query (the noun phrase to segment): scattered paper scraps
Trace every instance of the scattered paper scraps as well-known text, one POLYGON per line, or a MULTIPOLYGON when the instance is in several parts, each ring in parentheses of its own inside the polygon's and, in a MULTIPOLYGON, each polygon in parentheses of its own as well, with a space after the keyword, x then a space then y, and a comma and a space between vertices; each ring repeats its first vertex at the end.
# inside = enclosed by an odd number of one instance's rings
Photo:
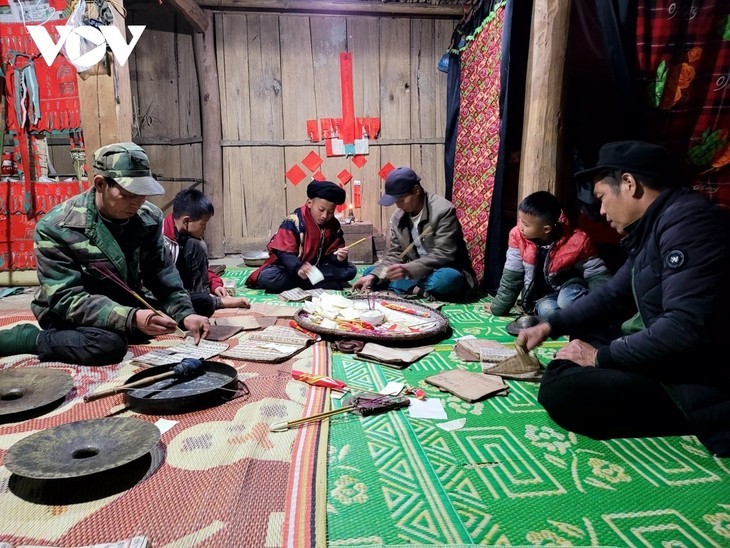
POLYGON ((405 387, 404 383, 393 381, 389 381, 378 393, 382 395, 390 395, 395 396, 401 393, 405 387))
POLYGON ((224 342, 213 342, 202 339, 197 346, 195 343, 193 337, 187 337, 184 342, 172 347, 155 349, 149 352, 134 358, 133 361, 144 363, 150 365, 170 365, 179 363, 186 358, 197 358, 203 360, 208 359, 219 354, 228 348, 228 344, 224 342))
POLYGON ((411 418, 436 419, 446 419, 448 418, 441 399, 437 398, 431 398, 424 400, 420 400, 416 398, 409 398, 410 402, 409 408, 409 414, 411 418))
POLYGON ((506 392, 509 388, 499 376, 471 372, 460 369, 454 369, 434 375, 425 378, 425 382, 453 394, 463 400, 472 403, 492 395, 500 394, 506 392))
POLYGON ((159 430, 161 434, 164 434, 176 425, 177 425, 179 421, 169 420, 170 419, 159 418, 155 423, 159 430))
POLYGON ((466 418, 462 418, 436 424, 437 427, 445 431, 449 432, 462 429, 466 423, 466 418))

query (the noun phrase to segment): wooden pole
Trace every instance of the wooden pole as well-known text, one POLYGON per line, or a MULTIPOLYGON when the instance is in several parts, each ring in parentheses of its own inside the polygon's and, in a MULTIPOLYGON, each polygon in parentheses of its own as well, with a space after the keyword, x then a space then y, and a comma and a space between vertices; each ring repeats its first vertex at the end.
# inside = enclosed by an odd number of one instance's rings
POLYGON ((204 191, 217 210, 207 226, 205 237, 210 257, 219 258, 224 256, 224 244, 223 167, 221 140, 222 134, 221 107, 215 49, 213 16, 212 12, 207 11, 208 25, 205 33, 196 33, 193 39, 195 61, 198 77, 201 108, 203 145, 203 167, 204 191))
POLYGON ((534 0, 531 30, 531 41, 528 60, 520 174, 519 179, 518 201, 535 191, 546 190, 558 195, 563 155, 564 105, 564 74, 571 5, 571 0, 534 0))
POLYGON ((199 0, 198 5, 202 7, 215 8, 232 8, 238 10, 250 9, 258 11, 313 13, 321 13, 341 15, 350 14, 413 16, 417 17, 460 18, 464 15, 465 5, 447 5, 435 3, 411 2, 404 3, 390 2, 364 2, 360 0, 199 0))

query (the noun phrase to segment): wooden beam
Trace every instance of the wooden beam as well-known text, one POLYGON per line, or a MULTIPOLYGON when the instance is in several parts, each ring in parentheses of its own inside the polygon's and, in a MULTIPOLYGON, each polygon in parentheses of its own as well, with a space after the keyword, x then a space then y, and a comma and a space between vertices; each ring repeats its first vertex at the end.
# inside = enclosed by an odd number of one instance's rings
POLYGON ((383 15, 394 15, 419 17, 461 18, 464 14, 466 6, 460 5, 436 5, 428 3, 421 3, 367 2, 355 0, 214 0, 199 0, 198 4, 203 7, 214 8, 230 8, 234 9, 285 13, 289 12, 310 13, 322 13, 338 15, 350 14, 383 15))
POLYGON ((216 208, 216 213, 207 225, 205 239, 208 245, 209 255, 214 258, 224 257, 224 219, 223 196, 223 163, 221 143, 222 135, 221 106, 217 66, 215 55, 213 16, 212 11, 206 14, 208 31, 202 34, 196 33, 193 38, 194 57, 197 70, 201 108, 203 145, 202 144, 204 191, 216 208))
MULTIPOLYGON (((307 140, 274 140, 270 141, 258 140, 224 140, 220 142, 222 147, 317 147, 324 146, 325 141, 314 142, 307 140)), ((444 137, 424 137, 412 139, 384 139, 370 140, 369 147, 389 146, 398 145, 444 145, 444 137)), ((141 141, 134 140, 140 144, 141 141)))
POLYGON ((189 22, 196 33, 206 33, 210 23, 205 12, 204 12, 194 0, 168 0, 171 5, 189 22))
MULTIPOLYGON (((128 142, 132 140, 132 107, 129 65, 121 66, 109 56, 111 74, 101 74, 78 78, 81 120, 87 157, 87 165, 91 164, 90 159, 95 151, 103 145, 119 142, 128 142)), ((112 9, 115 26, 120 29, 122 36, 126 36, 125 20, 116 9, 112 9)))
POLYGON ((571 5, 571 0, 535 0, 533 6, 530 46, 526 79, 526 90, 518 200, 538 190, 547 190, 559 196, 563 154, 563 137, 565 117, 564 102, 565 97, 564 74, 571 5))

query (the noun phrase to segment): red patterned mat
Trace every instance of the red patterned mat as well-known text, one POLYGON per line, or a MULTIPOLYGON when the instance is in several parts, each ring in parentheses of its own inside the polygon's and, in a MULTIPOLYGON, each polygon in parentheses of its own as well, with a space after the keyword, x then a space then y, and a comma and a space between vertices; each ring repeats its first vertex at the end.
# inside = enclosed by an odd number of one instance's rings
MULTIPOLYGON (((281 364, 265 364, 213 358, 234 366, 250 392, 211 409, 164 417, 179 422, 164 434, 152 454, 152 463, 143 478, 127 489, 101 498, 58 505, 44 504, 13 488, 19 478, 0 465, 0 541, 18 544, 84 545, 145 535, 155 547, 175 542, 181 546, 305 546, 315 544, 316 523, 324 524, 314 500, 315 474, 323 472, 321 458, 327 454, 319 449, 326 440, 318 423, 280 433, 271 433, 268 425, 322 411, 325 402, 324 389, 311 389, 308 385, 291 379, 291 368, 323 373, 328 369, 328 351, 322 342, 281 364)), ((117 385, 141 368, 128 362, 106 367, 85 367, 56 363, 39 363, 36 357, 27 355, 0 359, 0 369, 20 367, 51 367, 65 370, 74 377, 74 388, 60 407, 41 417, 17 423, 0 424, 0 464, 12 444, 37 431, 73 421, 109 416, 135 416, 154 423, 161 417, 140 415, 122 408, 120 395, 84 404, 84 394, 117 385)), ((26 312, 4 313, 0 325, 7 327, 34 319, 26 312)), ((150 350, 152 346, 133 346, 135 356, 150 350)))

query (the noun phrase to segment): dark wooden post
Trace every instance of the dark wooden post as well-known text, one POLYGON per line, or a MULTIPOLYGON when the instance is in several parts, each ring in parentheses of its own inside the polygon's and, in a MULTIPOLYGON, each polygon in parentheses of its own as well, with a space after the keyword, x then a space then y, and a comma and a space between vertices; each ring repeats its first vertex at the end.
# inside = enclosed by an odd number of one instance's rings
POLYGON ((204 191, 216 208, 216 213, 207 225, 205 237, 210 256, 214 258, 224 257, 224 217, 223 194, 222 153, 221 141, 222 137, 221 107, 215 50, 213 16, 212 12, 207 12, 208 23, 206 32, 194 34, 194 54, 198 78, 201 108, 203 144, 202 146, 204 191))

